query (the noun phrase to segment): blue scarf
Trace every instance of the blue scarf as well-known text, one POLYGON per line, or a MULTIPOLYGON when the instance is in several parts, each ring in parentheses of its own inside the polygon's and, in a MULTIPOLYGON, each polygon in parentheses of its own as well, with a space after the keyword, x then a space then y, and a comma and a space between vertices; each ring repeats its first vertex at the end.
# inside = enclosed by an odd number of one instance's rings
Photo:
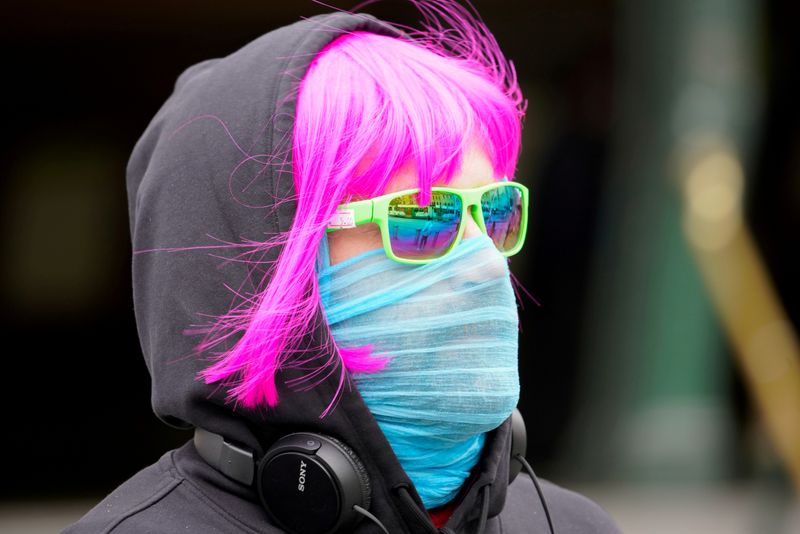
POLYGON ((517 356, 518 320, 515 297, 506 260, 495 248, 490 238, 484 235, 463 240, 448 256, 427 265, 411 266, 390 261, 382 249, 369 251, 330 267, 326 239, 322 239, 318 275, 321 297, 333 338, 341 347, 373 346, 373 354, 392 358, 380 372, 353 375, 356 386, 428 510, 452 501, 480 457, 486 433, 498 427, 514 410, 519 396, 517 356))

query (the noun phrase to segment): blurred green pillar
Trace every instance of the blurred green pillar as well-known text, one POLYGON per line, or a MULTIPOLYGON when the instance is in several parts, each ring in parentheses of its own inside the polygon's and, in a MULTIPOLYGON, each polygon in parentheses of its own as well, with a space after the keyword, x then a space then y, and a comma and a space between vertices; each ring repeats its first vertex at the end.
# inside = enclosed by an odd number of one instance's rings
POLYGON ((578 479, 710 481, 730 474, 733 431, 729 403, 730 365, 723 338, 682 229, 682 198, 676 170, 681 154, 709 140, 729 144, 746 163, 758 102, 755 54, 760 12, 755 0, 629 0, 620 4, 617 44, 613 170, 602 197, 586 324, 583 328, 583 363, 576 417, 565 453, 565 473, 578 479))

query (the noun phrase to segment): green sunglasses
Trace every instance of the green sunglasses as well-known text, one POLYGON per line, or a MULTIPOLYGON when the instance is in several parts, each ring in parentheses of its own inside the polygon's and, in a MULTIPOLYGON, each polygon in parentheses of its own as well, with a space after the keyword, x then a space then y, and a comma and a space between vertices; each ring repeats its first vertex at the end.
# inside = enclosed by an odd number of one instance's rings
POLYGON ((462 240, 466 224, 464 213, 467 208, 482 232, 490 237, 499 251, 505 256, 515 255, 522 248, 527 228, 529 190, 519 183, 502 181, 471 189, 435 187, 431 191, 431 203, 422 207, 417 201, 418 189, 406 190, 340 205, 327 228, 328 232, 369 223, 376 223, 381 231, 383 245, 387 256, 397 262, 407 264, 422 264, 429 263, 445 256, 462 240))

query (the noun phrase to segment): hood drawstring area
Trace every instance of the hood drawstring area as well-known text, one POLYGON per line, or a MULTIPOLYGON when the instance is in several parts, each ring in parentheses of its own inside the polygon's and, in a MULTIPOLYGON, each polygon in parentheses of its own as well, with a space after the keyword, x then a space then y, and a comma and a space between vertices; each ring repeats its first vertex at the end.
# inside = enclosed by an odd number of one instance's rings
POLYGON ((480 491, 482 495, 482 500, 480 518, 477 531, 477 534, 483 534, 485 531, 487 523, 489 511, 491 484, 488 484, 481 487, 480 491))
MULTIPOLYGON (((449 534, 453 531, 446 527, 440 529, 436 529, 431 522, 430 518, 426 511, 421 508, 413 498, 405 484, 394 488, 395 491, 399 497, 399 501, 408 512, 417 519, 417 522, 425 528, 425 534, 449 534)), ((484 534, 487 525, 491 493, 491 484, 486 484, 480 488, 481 500, 481 510, 476 534, 484 534)))
POLYGON ((434 527, 428 514, 416 502, 413 498, 405 485, 400 485, 393 488, 399 497, 399 501, 403 506, 417 521, 425 530, 425 534, 438 534, 441 532, 434 527))

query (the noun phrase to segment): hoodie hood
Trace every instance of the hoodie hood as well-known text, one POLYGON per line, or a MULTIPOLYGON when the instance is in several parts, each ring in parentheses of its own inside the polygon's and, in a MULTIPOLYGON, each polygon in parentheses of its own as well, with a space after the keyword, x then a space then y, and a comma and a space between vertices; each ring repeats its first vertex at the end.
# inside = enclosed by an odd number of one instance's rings
MULTIPOLYGON (((236 292, 247 295, 255 290, 249 280, 262 277, 244 263, 236 261, 237 248, 224 249, 224 245, 262 241, 290 229, 294 211, 294 187, 291 172, 291 141, 298 85, 317 52, 346 32, 363 31, 399 36, 398 30, 366 14, 338 13, 313 17, 268 33, 227 57, 205 61, 187 69, 178 79, 174 91, 147 128, 134 150, 126 170, 133 249, 133 283, 135 312, 142 349, 151 378, 153 411, 166 423, 180 428, 201 427, 262 453, 278 437, 298 430, 328 434, 348 444, 361 458, 370 476, 373 496, 371 510, 393 532, 429 532, 432 526, 397 495, 397 488, 407 487, 418 508, 423 505, 355 387, 345 388, 335 409, 324 418, 320 417, 336 394, 338 383, 337 373, 308 391, 291 390, 283 385, 298 372, 290 370, 277 375, 280 401, 276 408, 249 410, 226 401, 226 388, 198 380, 198 373, 210 364, 209 355, 198 355, 193 351, 200 338, 185 332, 229 310, 236 292)), ((508 476, 511 425, 508 421, 488 437, 483 458, 462 491, 460 503, 448 524, 461 525, 477 522, 485 487, 490 484, 489 516, 497 515, 503 507, 508 476)), ((322 317, 317 329, 308 333, 309 346, 335 351, 322 317)), ((230 491, 255 500, 254 491, 231 484, 230 491)), ((268 262, 277 258, 277 247, 261 261, 268 262)))

